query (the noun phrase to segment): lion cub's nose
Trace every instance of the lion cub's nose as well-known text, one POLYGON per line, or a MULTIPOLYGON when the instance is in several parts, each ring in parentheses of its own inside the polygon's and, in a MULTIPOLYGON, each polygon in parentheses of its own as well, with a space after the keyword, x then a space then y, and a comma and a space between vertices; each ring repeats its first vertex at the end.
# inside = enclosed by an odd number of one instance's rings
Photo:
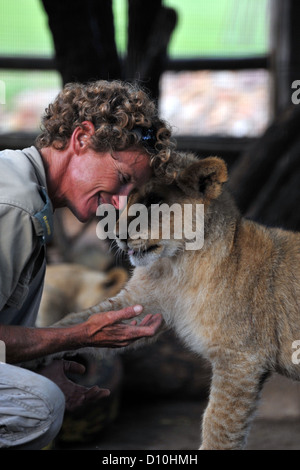
POLYGON ((118 239, 124 240, 124 241, 128 239, 128 234, 127 227, 125 231, 124 228, 124 226, 121 232, 120 229, 119 221, 117 221, 114 231, 115 237, 118 239))
POLYGON ((128 239, 128 233, 126 233, 122 232, 124 233, 119 234, 121 233, 115 233, 116 237, 117 238, 121 240, 125 240, 124 241, 128 239))

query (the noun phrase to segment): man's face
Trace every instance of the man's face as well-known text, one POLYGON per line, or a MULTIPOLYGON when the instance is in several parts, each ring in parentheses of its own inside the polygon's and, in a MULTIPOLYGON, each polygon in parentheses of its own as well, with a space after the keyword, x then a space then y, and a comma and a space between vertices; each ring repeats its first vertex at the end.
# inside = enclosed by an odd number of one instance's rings
POLYGON ((67 205, 78 219, 82 222, 85 222, 95 215, 98 205, 104 203, 111 204, 117 209, 121 209, 120 204, 119 196, 127 196, 131 190, 144 184, 151 177, 151 169, 148 155, 140 150, 135 150, 117 151, 112 154, 108 152, 97 152, 87 147, 86 153, 79 155, 74 155, 70 164, 69 170, 68 187, 66 188, 65 195, 67 205))

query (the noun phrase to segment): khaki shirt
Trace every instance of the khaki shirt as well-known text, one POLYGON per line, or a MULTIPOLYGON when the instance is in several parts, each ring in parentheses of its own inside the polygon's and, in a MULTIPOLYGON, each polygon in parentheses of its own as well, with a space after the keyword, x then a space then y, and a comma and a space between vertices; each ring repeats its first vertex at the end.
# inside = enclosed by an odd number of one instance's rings
MULTIPOLYGON (((45 242, 50 240, 53 227, 53 209, 46 192, 46 176, 41 156, 34 146, 21 150, 5 150, 0 153, 0 323, 10 324, 15 322, 14 317, 24 304, 29 292, 30 287, 45 261, 45 242), (47 201, 49 210, 42 212, 47 201)), ((26 320, 22 319, 20 324, 26 324, 26 320)))

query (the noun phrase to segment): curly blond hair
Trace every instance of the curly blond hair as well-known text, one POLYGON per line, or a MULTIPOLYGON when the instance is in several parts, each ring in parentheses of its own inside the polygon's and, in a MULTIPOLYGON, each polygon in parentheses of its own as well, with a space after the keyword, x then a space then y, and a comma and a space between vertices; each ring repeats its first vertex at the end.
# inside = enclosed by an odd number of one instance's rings
POLYGON ((41 132, 36 141, 36 147, 41 148, 51 146, 58 150, 64 150, 75 128, 82 125, 85 120, 93 123, 95 132, 91 139, 91 147, 98 152, 124 150, 134 147, 144 148, 148 152, 152 166, 157 169, 164 167, 171 155, 175 144, 171 138, 171 131, 166 122, 159 118, 156 105, 137 84, 131 84, 119 81, 111 81, 99 80, 88 84, 72 83, 67 84, 52 103, 47 107, 41 121, 41 132), (148 128, 154 137, 153 147, 145 146, 143 137, 148 128))

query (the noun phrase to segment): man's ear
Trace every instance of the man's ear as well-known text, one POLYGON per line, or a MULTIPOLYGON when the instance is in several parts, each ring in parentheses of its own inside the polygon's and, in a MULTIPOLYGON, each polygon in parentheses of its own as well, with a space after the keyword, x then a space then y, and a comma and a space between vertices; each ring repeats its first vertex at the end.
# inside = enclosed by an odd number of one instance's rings
POLYGON ((76 153, 81 153, 81 152, 86 150, 87 147, 89 147, 90 141, 91 136, 95 133, 95 129, 93 123, 89 121, 83 121, 80 126, 76 127, 71 137, 71 142, 76 153))
POLYGON ((188 196, 195 197, 200 196, 210 200, 217 198, 221 193, 223 183, 227 182, 228 176, 227 167, 224 161, 217 157, 209 157, 204 159, 200 159, 187 167, 178 174, 176 181, 181 190, 183 190, 188 196))

